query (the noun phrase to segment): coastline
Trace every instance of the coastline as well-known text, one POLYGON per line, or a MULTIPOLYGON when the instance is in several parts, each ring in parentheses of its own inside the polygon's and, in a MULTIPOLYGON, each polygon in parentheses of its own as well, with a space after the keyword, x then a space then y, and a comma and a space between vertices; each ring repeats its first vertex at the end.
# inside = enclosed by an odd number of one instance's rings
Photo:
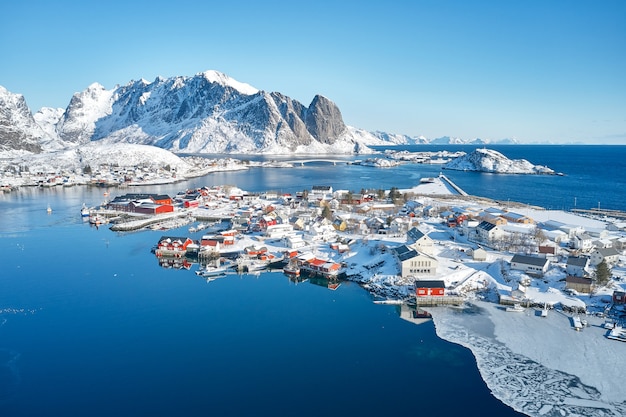
POLYGON ((624 345, 604 337, 606 330, 601 327, 603 319, 588 316, 590 326, 579 332, 573 330, 568 315, 552 309, 547 318, 541 318, 531 307, 523 313, 507 313, 499 305, 473 299, 467 308, 461 309, 439 307, 431 309, 437 335, 442 339, 464 346, 472 351, 482 377, 494 396, 517 411, 533 416, 607 416, 616 417, 626 415, 626 404, 623 387, 619 383, 623 378, 622 368, 609 358, 617 358, 624 353, 624 345))

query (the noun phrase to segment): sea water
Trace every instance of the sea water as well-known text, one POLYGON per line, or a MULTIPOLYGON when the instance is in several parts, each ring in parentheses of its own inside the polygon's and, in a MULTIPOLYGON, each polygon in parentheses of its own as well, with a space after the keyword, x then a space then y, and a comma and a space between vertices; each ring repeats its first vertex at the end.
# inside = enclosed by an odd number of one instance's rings
MULTIPOLYGON (((344 283, 335 291, 307 282, 296 284, 281 274, 231 275, 208 283, 190 270, 162 269, 150 250, 164 232, 149 231, 119 234, 83 223, 79 213, 82 203, 99 204, 103 198, 102 189, 83 187, 47 189, 29 188, 0 196, 0 416, 219 415, 404 415, 486 415, 511 416, 520 415, 494 398, 481 379, 470 351, 437 338, 431 321, 418 325, 400 319, 397 306, 373 304, 370 295, 355 283, 344 283)), ((342 189, 411 187, 423 176, 434 176, 440 167, 408 165, 390 169, 321 164, 290 169, 253 169, 249 171, 214 174, 183 183, 132 189, 128 192, 174 192, 196 185, 233 184, 252 191, 273 189, 293 192, 324 183, 342 189)), ((591 188, 613 191, 601 195, 601 200, 623 204, 623 189, 612 175, 600 176, 589 170, 591 188)), ((534 161, 530 162, 545 164, 566 174, 552 189, 542 188, 545 195, 558 196, 574 173, 552 161, 534 161)), ((476 195, 474 173, 454 173, 454 181, 476 195)), ((538 177, 510 176, 513 188, 527 189, 538 177)), ((502 198, 516 199, 509 188, 499 188, 502 198)), ((188 235, 186 227, 165 232, 169 235, 188 235)), ((509 157, 518 146, 500 150, 509 157)), ((114 195, 128 190, 109 190, 114 195)), ((576 191, 587 192, 582 185, 576 191)))

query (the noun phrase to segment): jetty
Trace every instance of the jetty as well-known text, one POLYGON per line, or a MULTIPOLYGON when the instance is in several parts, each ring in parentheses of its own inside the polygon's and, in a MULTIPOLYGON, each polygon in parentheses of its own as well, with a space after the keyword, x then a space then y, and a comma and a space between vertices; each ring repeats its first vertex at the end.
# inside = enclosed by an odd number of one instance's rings
POLYGON ((453 182, 446 176, 440 173, 439 177, 443 180, 451 187, 460 195, 464 196, 468 196, 468 194, 453 182))
POLYGON ((577 208, 571 210, 572 212, 577 213, 589 215, 612 217, 613 218, 626 219, 626 212, 618 210, 606 209, 595 208, 589 209, 575 209, 577 208))
POLYGON ((415 302, 418 307, 423 306, 434 306, 453 305, 458 306, 462 305, 465 301, 463 297, 457 296, 420 296, 415 298, 415 302))
POLYGON ((171 213, 161 214, 117 223, 113 224, 109 229, 113 231, 134 231, 153 225, 169 221, 178 220, 182 221, 184 218, 188 218, 188 212, 173 212, 171 213))

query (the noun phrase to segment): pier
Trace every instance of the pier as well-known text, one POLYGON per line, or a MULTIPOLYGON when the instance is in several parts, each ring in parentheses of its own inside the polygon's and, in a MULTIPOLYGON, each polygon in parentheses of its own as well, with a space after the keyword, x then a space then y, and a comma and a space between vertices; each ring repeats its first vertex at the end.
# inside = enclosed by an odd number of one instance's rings
POLYGON ((622 219, 626 219, 626 212, 618 210, 605 209, 595 208, 590 209, 573 209, 570 211, 577 213, 589 215, 602 216, 617 218, 622 219))
POLYGON ((453 305, 458 306, 462 305, 465 301, 463 297, 453 296, 421 296, 415 298, 415 302, 418 307, 425 306, 432 306, 453 305))
POLYGON ((164 222, 176 220, 181 220, 186 217, 188 217, 188 212, 173 212, 175 213, 161 214, 139 219, 122 222, 114 224, 109 228, 113 231, 132 231, 141 229, 148 226, 164 222))
POLYGON ((454 183, 446 176, 442 174, 440 174, 439 177, 443 180, 449 185, 459 194, 463 196, 468 196, 468 194, 454 183))

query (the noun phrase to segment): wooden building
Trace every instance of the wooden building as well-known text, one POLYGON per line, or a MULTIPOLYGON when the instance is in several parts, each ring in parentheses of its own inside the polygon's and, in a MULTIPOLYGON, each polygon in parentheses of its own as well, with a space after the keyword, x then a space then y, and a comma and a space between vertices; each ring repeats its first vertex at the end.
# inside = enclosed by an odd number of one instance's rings
POLYGON ((416 297, 438 296, 444 296, 445 292, 445 285, 443 280, 416 280, 414 286, 415 284, 416 297))

